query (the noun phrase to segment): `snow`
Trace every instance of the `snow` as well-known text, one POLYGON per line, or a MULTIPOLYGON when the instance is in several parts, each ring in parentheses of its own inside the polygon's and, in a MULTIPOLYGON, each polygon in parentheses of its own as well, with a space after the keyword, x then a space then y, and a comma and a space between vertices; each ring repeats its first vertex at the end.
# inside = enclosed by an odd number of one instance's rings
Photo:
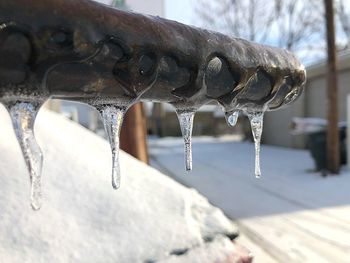
MULTIPOLYGON (((325 131, 329 122, 325 119, 319 118, 306 118, 294 117, 291 124, 292 129, 290 133, 294 135, 307 134, 321 131, 325 131)), ((339 122, 338 125, 339 128, 344 128, 347 126, 346 122, 339 122)))
POLYGON ((202 262, 209 262, 213 259, 218 260, 223 256, 232 255, 237 252, 236 246, 226 237, 237 234, 237 229, 221 210, 209 204, 207 200, 196 191, 183 186, 152 168, 136 160, 123 152, 120 153, 121 167, 121 187, 117 191, 112 188, 110 182, 111 157, 110 148, 106 141, 76 124, 58 115, 43 109, 39 113, 35 129, 36 136, 44 154, 43 177, 43 204, 41 210, 33 212, 29 204, 29 181, 27 171, 8 116, 1 108, 0 151, 0 262, 106 262, 137 262, 162 261, 191 262, 199 254, 202 262), (178 260, 171 252, 181 249, 189 250, 178 260))
MULTIPOLYGON (((262 175, 261 179, 254 179, 254 144, 235 140, 228 137, 222 138, 201 138, 193 137, 193 171, 189 174, 184 175, 184 167, 180 166, 183 160, 181 139, 169 138, 151 140, 149 144, 152 164, 185 185, 195 188, 208 198, 210 202, 224 210, 225 214, 232 218, 237 220, 242 234, 247 236, 279 262, 349 262, 350 248, 350 195, 349 191, 350 181, 349 169, 343 168, 340 175, 323 178, 320 174, 309 171, 314 168, 314 164, 308 151, 274 147, 262 145, 261 152, 261 165, 262 175)), ((266 262, 257 257, 257 262, 266 262)))
MULTIPOLYGON (((238 252, 234 253, 228 253, 228 252, 232 246, 231 242, 227 238, 220 237, 216 237, 213 241, 209 242, 202 247, 192 249, 188 252, 182 255, 173 255, 164 260, 159 261, 165 263, 172 263, 189 262, 193 263, 212 262, 241 262, 238 257, 234 256, 236 255, 242 254, 238 252)), ((248 254, 245 260, 246 260, 251 256, 248 254)), ((238 251, 241 247, 236 247, 238 251)))

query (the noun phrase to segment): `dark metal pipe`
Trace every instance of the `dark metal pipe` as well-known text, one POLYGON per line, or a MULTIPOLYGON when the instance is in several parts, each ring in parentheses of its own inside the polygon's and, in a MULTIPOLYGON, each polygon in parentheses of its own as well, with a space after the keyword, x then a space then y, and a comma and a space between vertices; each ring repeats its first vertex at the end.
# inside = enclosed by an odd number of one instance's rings
POLYGON ((88 0, 1 0, 0 5, 0 98, 4 102, 20 98, 25 100, 52 97, 99 104, 117 99, 130 103, 138 99, 173 103, 178 107, 198 107, 213 100, 223 105, 227 112, 236 108, 259 107, 268 104, 271 111, 291 102, 301 94, 305 78, 304 68, 291 52, 276 48, 260 45, 238 38, 231 38, 221 34, 185 25, 161 18, 122 11, 88 0))
POLYGON ((37 210, 40 206, 42 153, 33 133, 35 116, 43 102, 50 97, 80 101, 94 106, 100 111, 111 147, 112 157, 112 186, 117 189, 120 183, 119 154, 119 133, 125 111, 132 104, 141 100, 168 102, 176 107, 185 144, 186 170, 192 170, 191 139, 192 125, 195 110, 204 104, 212 101, 220 103, 224 108, 229 125, 234 125, 238 116, 236 110, 244 110, 250 119, 255 142, 256 156, 255 176, 260 176, 259 154, 264 111, 279 108, 295 100, 301 93, 305 78, 305 70, 293 54, 281 49, 260 45, 241 39, 228 37, 221 34, 188 26, 161 18, 121 11, 98 3, 86 0, 0 0, 0 100, 8 109, 30 174, 32 207, 37 210))

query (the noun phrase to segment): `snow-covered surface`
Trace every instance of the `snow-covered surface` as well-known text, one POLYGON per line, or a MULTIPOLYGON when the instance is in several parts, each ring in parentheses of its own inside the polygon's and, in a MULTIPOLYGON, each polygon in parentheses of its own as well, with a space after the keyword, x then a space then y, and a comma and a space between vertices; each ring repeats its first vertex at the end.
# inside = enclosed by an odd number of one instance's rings
MULTIPOLYGON (((291 124, 292 129, 291 130, 291 134, 295 135, 306 134, 322 131, 325 131, 327 128, 328 122, 326 119, 318 118, 308 118, 294 117, 291 124)), ((338 123, 338 127, 341 128, 346 128, 347 124, 343 121, 338 123)))
MULTIPOLYGON (((243 255, 237 250, 241 250, 242 248, 236 245, 236 253, 227 253, 231 251, 232 244, 233 243, 226 238, 220 236, 215 238, 210 242, 209 242, 204 246, 196 248, 195 247, 186 253, 182 255, 173 255, 159 262, 166 263, 175 263, 186 262, 195 263, 210 262, 214 263, 221 262, 229 262, 227 263, 236 262, 242 262, 238 255, 243 255)), ((250 255, 249 254, 242 260, 249 260, 250 255)))
MULTIPOLYGON (((156 139, 149 142, 152 164, 182 183, 195 188, 208 198, 210 202, 223 209, 225 214, 238 221, 242 235, 246 235, 260 247, 267 251, 279 262, 345 262, 350 263, 350 173, 345 167, 339 176, 330 176, 323 178, 320 174, 309 172, 315 166, 308 151, 281 148, 262 145, 261 154, 262 179, 254 179, 254 147, 252 143, 235 141, 228 138, 193 138, 193 172, 185 174, 183 165, 183 143, 181 138, 172 138, 156 139)), ((266 262, 262 259, 255 257, 257 262, 266 262)))
POLYGON ((116 191, 112 189, 110 177, 111 171, 111 159, 110 148, 106 141, 63 117, 45 110, 40 111, 35 129, 38 141, 44 153, 43 186, 44 201, 41 210, 37 212, 31 210, 29 202, 29 185, 27 171, 6 112, 2 107, 0 113, 1 124, 0 139, 0 262, 8 263, 27 262, 105 262, 141 262, 172 261, 175 257, 177 262, 194 262, 197 255, 203 259, 199 262, 219 262, 228 255, 236 253, 236 248, 226 236, 236 234, 236 228, 224 215, 222 211, 209 204, 207 200, 196 191, 183 186, 152 168, 139 162, 125 153, 120 154, 122 178, 121 188, 116 191), (176 251, 185 249, 189 251, 178 258, 172 255, 176 251))

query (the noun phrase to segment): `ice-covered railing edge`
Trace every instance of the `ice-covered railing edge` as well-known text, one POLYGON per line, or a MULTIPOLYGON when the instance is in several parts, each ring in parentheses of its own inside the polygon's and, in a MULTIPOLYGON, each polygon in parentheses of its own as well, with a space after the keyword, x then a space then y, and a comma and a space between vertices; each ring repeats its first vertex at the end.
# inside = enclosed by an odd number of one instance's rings
POLYGON ((293 54, 287 51, 257 44, 241 39, 228 37, 219 33, 192 27, 157 17, 148 16, 118 10, 87 0, 2 0, 0 6, 0 100, 8 109, 29 171, 32 188, 32 207, 37 210, 40 206, 42 153, 35 140, 33 129, 36 115, 42 104, 49 98, 67 99, 87 103, 98 109, 101 114, 111 146, 113 160, 112 184, 115 189, 120 185, 118 156, 119 150, 119 134, 125 112, 130 106, 138 101, 154 101, 171 103, 176 109, 184 138, 186 157, 186 170, 192 170, 191 139, 193 119, 196 111, 200 106, 214 101, 220 104, 225 112, 228 125, 234 125, 239 112, 244 112, 250 119, 256 147, 256 176, 260 176, 259 159, 260 143, 263 121, 263 115, 266 110, 275 110, 291 103, 301 94, 305 80, 305 70, 293 54))

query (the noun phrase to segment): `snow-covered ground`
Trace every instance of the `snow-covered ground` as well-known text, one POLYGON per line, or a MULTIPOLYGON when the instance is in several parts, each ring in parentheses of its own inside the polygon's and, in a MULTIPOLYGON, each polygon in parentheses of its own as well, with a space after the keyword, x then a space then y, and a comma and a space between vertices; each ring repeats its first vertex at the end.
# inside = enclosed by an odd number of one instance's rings
MULTIPOLYGON (((152 165, 160 169, 165 173, 186 185, 193 187, 206 196, 211 203, 223 209, 225 213, 233 219, 237 219, 243 233, 255 241, 258 246, 266 250, 279 262, 350 262, 350 173, 344 168, 339 176, 331 176, 324 178, 318 174, 307 172, 314 167, 312 159, 307 151, 281 148, 262 145, 261 158, 262 178, 257 180, 254 176, 254 145, 247 142, 240 142, 229 137, 223 138, 212 138, 204 137, 193 139, 193 171, 189 173, 184 172, 183 149, 182 139, 176 138, 153 139, 149 142, 152 165)), ((256 262, 265 262, 257 257, 256 262)))
POLYGON ((7 113, 0 108, 0 263, 7 263, 48 263, 85 262, 83 263, 110 262, 201 262, 242 262, 237 256, 249 258, 249 254, 229 239, 237 234, 237 229, 221 210, 209 204, 207 200, 195 190, 188 189, 165 175, 122 152, 121 159, 122 184, 119 190, 113 190, 111 184, 111 156, 109 144, 103 139, 59 115, 43 110, 39 113, 36 129, 37 139, 44 152, 43 187, 44 202, 41 210, 36 212, 31 210, 29 202, 29 177, 7 113))

